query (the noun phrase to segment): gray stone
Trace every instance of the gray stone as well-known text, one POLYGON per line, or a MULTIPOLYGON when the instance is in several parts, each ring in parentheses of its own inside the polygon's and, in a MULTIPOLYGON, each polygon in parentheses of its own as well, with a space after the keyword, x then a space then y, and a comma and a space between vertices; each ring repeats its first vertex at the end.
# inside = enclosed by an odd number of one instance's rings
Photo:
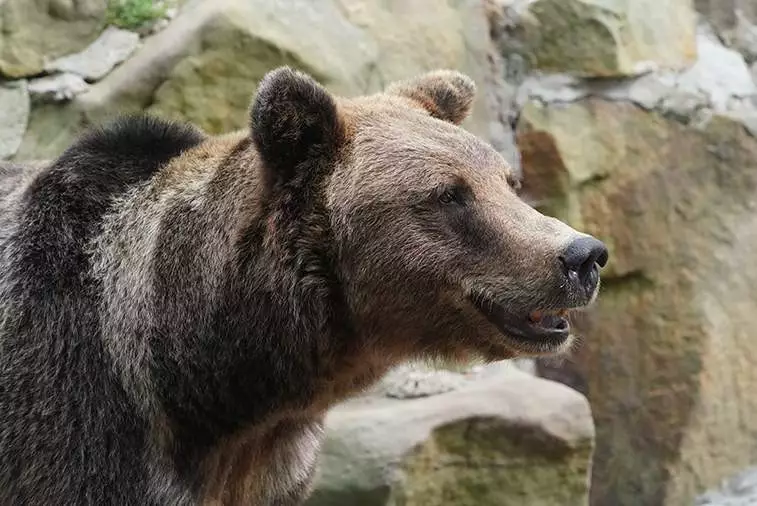
POLYGON ((677 120, 686 123, 694 119, 699 112, 708 106, 708 97, 701 92, 695 92, 683 90, 674 90, 673 92, 664 97, 662 101, 659 105, 660 110, 677 120))
POLYGON ((736 27, 734 47, 739 50, 746 60, 750 63, 757 61, 757 25, 745 15, 744 11, 738 10, 736 13, 737 22, 736 27))
POLYGON ((757 111, 753 108, 746 108, 742 109, 738 109, 728 112, 728 117, 730 117, 741 123, 753 137, 757 137, 757 111))
POLYGON ((124 61, 135 51, 139 44, 139 35, 130 31, 111 26, 106 29, 94 42, 81 52, 57 59, 45 67, 48 72, 64 72, 76 74, 90 81, 96 81, 101 79, 111 71, 115 66, 124 61))
POLYGON ((25 161, 55 158, 68 148, 76 137, 83 132, 83 128, 91 124, 86 112, 79 107, 79 97, 88 95, 84 94, 76 97, 71 101, 63 103, 37 101, 32 108, 23 141, 13 159, 15 161, 25 161))
POLYGON ((514 125, 517 121, 519 111, 516 103, 517 85, 507 73, 507 62, 497 49, 493 42, 487 58, 489 65, 483 77, 483 91, 485 95, 487 108, 490 112, 488 136, 492 145, 507 161, 516 175, 520 176, 520 153, 515 141, 514 125))
POLYGON ((713 27, 719 38, 728 46, 738 50, 743 54, 750 64, 757 59, 757 3, 753 0, 695 0, 696 8, 707 22, 713 27))
MULTIPOLYGON (((297 0, 287 4, 262 0, 216 0, 210 3, 196 4, 183 10, 170 26, 155 37, 163 39, 178 30, 174 26, 180 22, 196 22, 189 47, 183 50, 185 54, 170 71, 166 80, 159 85, 152 97, 149 111, 174 119, 189 120, 211 133, 221 133, 240 128, 247 124, 249 102, 260 79, 271 69, 281 65, 288 65, 304 70, 335 92, 356 91, 369 87, 370 65, 378 53, 375 40, 364 30, 353 24, 332 0, 297 0)), ((146 44, 144 52, 151 58, 157 58, 146 44)))
POLYGON ((576 333, 585 340, 565 364, 566 377, 589 394, 598 434, 592 488, 593 504, 620 506, 657 505, 673 506, 692 505, 704 487, 716 487, 722 478, 757 462, 757 398, 752 394, 757 376, 747 353, 755 339, 754 326, 749 317, 757 303, 757 270, 749 259, 757 245, 757 142, 739 122, 714 114, 703 128, 693 128, 625 102, 590 99, 556 107, 532 102, 521 113, 518 139, 524 158, 524 192, 537 202, 540 210, 596 235, 609 245, 611 262, 603 273, 603 290, 596 306, 575 320, 576 333))
POLYGON ((441 369, 436 369, 418 364, 408 364, 399 367, 389 373, 379 384, 375 392, 390 398, 407 399, 436 395, 458 389, 466 384, 468 380, 464 373, 441 369))
POLYGON ((0 121, 0 159, 7 159, 15 154, 21 143, 28 123, 30 110, 30 100, 26 80, 0 82, 0 111, 2 111, 2 121, 0 121))
POLYGON ((584 80, 566 74, 532 75, 524 79, 517 93, 517 102, 519 109, 530 100, 537 100, 543 103, 570 103, 589 97, 596 97, 609 100, 631 102, 647 110, 657 109, 687 123, 706 109, 720 114, 739 109, 753 109, 757 91, 752 73, 739 53, 722 45, 705 27, 701 27, 697 36, 698 58, 694 65, 680 73, 664 70, 653 71, 631 79, 584 80))
POLYGON ((757 467, 751 467, 724 481, 722 487, 718 490, 709 491, 697 498, 694 506, 757 506, 757 467))
POLYGON ((711 107, 717 112, 723 112, 728 110, 729 101, 735 98, 751 97, 757 95, 757 88, 751 77, 749 69, 742 56, 736 51, 726 48, 711 34, 701 28, 697 38, 698 59, 692 67, 677 78, 676 87, 680 90, 695 94, 704 93, 708 98, 711 107))
POLYGON ((589 90, 588 95, 614 101, 626 101, 631 102, 646 110, 651 110, 661 106, 664 100, 675 92, 676 76, 668 71, 663 71, 645 74, 637 78, 622 80, 591 82, 585 83, 589 90))
POLYGON ((357 398, 331 411, 326 420, 326 437, 313 496, 305 503, 309 506, 468 506, 536 505, 551 506, 580 506, 588 504, 588 481, 594 434, 592 417, 586 398, 564 385, 530 376, 508 365, 484 373, 454 390, 436 395, 403 400, 375 397, 357 398))
POLYGON ((401 365, 388 373, 377 386, 367 392, 368 396, 382 396, 400 399, 409 399, 437 395, 466 387, 472 382, 495 375, 499 375, 512 369, 534 375, 535 371, 534 359, 523 358, 503 361, 490 364, 472 364, 449 369, 437 367, 420 363, 409 363, 401 365))
POLYGON ((567 74, 554 74, 540 75, 536 74, 525 79, 518 91, 517 99, 517 103, 520 108, 530 100, 536 100, 546 103, 564 103, 573 102, 585 97, 589 94, 589 90, 583 80, 567 74))
POLYGON ((637 105, 648 110, 654 109, 659 106, 667 95, 671 94, 675 86, 675 80, 672 76, 666 75, 649 74, 634 80, 628 89, 628 99, 637 105))
POLYGON ((55 102, 71 100, 75 96, 85 92, 89 89, 89 85, 78 75, 70 73, 61 73, 36 79, 29 81, 28 90, 33 101, 51 101, 55 102))

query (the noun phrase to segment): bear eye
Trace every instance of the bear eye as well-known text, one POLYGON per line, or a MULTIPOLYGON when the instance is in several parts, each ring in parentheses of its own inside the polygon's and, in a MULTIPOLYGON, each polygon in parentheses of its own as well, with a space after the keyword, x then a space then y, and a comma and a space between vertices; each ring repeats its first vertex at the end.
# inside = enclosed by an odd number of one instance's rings
POLYGON ((447 205, 455 203, 460 204, 462 203, 458 192, 452 189, 447 189, 439 194, 438 199, 440 203, 447 205))
POLYGON ((467 207, 468 203, 474 200, 474 196, 469 186, 463 181, 458 180, 439 182, 430 192, 425 195, 428 203, 439 205, 450 208, 463 207, 467 207))

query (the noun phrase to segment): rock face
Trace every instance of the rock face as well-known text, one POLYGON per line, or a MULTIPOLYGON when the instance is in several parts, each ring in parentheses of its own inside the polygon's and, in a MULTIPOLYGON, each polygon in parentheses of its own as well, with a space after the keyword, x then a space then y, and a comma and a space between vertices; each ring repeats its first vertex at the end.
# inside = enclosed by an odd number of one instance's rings
POLYGON ((2 121, 0 121, 0 160, 7 158, 15 154, 20 145, 29 120, 30 102, 27 83, 22 80, 12 82, 0 83, 0 111, 2 111, 2 121))
MULTIPOLYGON (((207 5, 198 5, 179 16, 198 24, 189 46, 156 89, 149 110, 163 116, 191 120, 212 133, 226 132, 246 125, 249 105, 257 83, 267 71, 280 65, 289 65, 306 71, 333 89, 341 92, 366 88, 370 64, 375 55, 375 43, 361 30, 349 23, 331 1, 297 2, 296 10, 289 4, 265 1, 220 0, 207 5)), ((167 38, 182 25, 179 18, 176 25, 168 27, 163 35, 167 38)))
POLYGON ((713 27, 724 42, 742 52, 749 63, 757 61, 757 4, 752 0, 695 0, 696 9, 713 27))
POLYGON ((757 460, 757 400, 751 393, 757 385, 757 370, 747 358, 757 336, 750 314, 757 303, 757 268, 749 261, 757 244, 757 143, 740 123, 717 114, 697 129, 626 103, 614 103, 592 98, 569 104, 541 105, 531 101, 522 112, 518 138, 522 151, 526 190, 545 211, 603 239, 611 250, 612 261, 603 279, 603 289, 596 309, 578 323, 586 344, 575 359, 597 422, 597 444, 591 502, 596 505, 690 505, 702 485, 710 485, 757 460))
POLYGON ((73 2, 69 0, 6 0, 0 3, 0 75, 12 78, 30 76, 40 73, 48 60, 81 50, 94 40, 103 28, 106 11, 106 0, 78 0, 73 2))
POLYGON ((579 76, 605 77, 635 75, 650 67, 682 68, 694 61, 696 54, 694 37, 695 13, 689 0, 669 0, 663 2, 652 0, 496 0, 504 9, 498 10, 501 16, 499 23, 506 37, 503 41, 503 52, 521 57, 530 69, 536 69, 546 72, 563 72, 579 76))
POLYGON ((593 427, 590 410, 584 397, 563 385, 534 377, 512 368, 481 376, 451 391, 425 397, 399 400, 372 396, 354 400, 332 411, 327 418, 327 435, 314 494, 306 504, 310 506, 480 506, 581 506, 587 504, 590 464, 593 445, 593 427))
POLYGON ((641 76, 624 79, 590 80, 576 78, 565 74, 535 75, 525 78, 518 89, 516 101, 519 110, 529 100, 551 103, 569 103, 589 97, 595 97, 615 101, 631 102, 647 110, 657 110, 687 123, 704 119, 710 111, 735 115, 745 118, 752 115, 757 97, 757 87, 743 58, 737 51, 724 47, 708 29, 701 28, 697 36, 697 61, 687 68, 679 72, 667 71, 650 72, 641 76))
MULTIPOLYGON (((249 102, 262 75, 275 66, 290 65, 313 74, 332 91, 344 95, 370 93, 388 82, 440 67, 460 69, 473 77, 481 90, 467 129, 489 140, 517 167, 523 163, 525 196, 541 209, 603 239, 612 250, 598 306, 575 321, 583 344, 574 358, 540 370, 589 396, 598 426, 591 499, 595 506, 676 506, 687 504, 726 477, 757 462, 756 370, 748 359, 756 337, 751 315, 757 301, 757 269, 751 262, 757 242, 757 1, 741 0, 186 0, 175 14, 142 31, 141 47, 133 51, 137 35, 103 27, 106 0, 0 0, 0 76, 34 76, 0 83, 0 158, 37 159, 57 156, 83 127, 121 112, 144 111, 195 122, 214 134, 246 126, 249 102), (124 45, 100 45, 114 34, 124 45), (49 76, 36 76, 44 69, 63 72, 49 76)), ((560 386, 518 375, 501 377, 443 371, 432 374, 399 371, 368 396, 337 409, 329 419, 329 440, 313 505, 585 505, 592 422, 583 397, 560 386)), ((699 498, 702 504, 734 505, 746 482, 741 479, 699 498)))
POLYGON ((112 27, 108 27, 94 42, 81 52, 60 58, 47 65, 45 70, 49 72, 66 72, 78 75, 90 81, 102 79, 116 65, 127 59, 139 44, 139 35, 133 32, 112 27))
MULTIPOLYGON (((510 2, 505 10, 492 16, 493 32, 500 45, 507 82, 517 116, 517 139, 522 162, 526 197, 541 209, 603 239, 610 246, 612 260, 603 277, 604 287, 596 309, 576 319, 583 343, 577 355, 555 366, 540 361, 540 373, 570 385, 589 396, 598 426, 592 489, 593 505, 691 505, 698 493, 757 460, 757 405, 747 392, 756 385, 757 373, 743 360, 755 333, 747 315, 757 302, 757 272, 746 260, 757 243, 755 208, 757 104, 754 77, 742 55, 749 57, 736 39, 721 41, 723 30, 714 22, 717 35, 704 23, 696 30, 690 17, 682 30, 696 32, 696 58, 681 68, 652 65, 640 75, 614 75, 602 66, 578 66, 569 62, 533 71, 541 50, 527 43, 528 17, 540 0, 510 2)), ((596 61, 602 61, 609 45, 562 43, 558 47, 565 52, 584 47, 596 61)), ((650 19, 641 25, 654 24, 655 10, 672 8, 673 2, 647 6, 650 19)), ((742 1, 732 15, 750 17, 742 1)), ((582 27, 575 35, 589 37, 591 30, 582 27)), ((713 2, 707 9, 723 8, 713 2)))
MULTIPOLYGON (((280 65, 289 65, 309 72, 335 93, 350 95, 378 90, 388 81, 411 76, 423 71, 441 67, 460 68, 481 82, 490 48, 483 7, 475 0, 440 2, 430 0, 381 2, 376 0, 294 0, 285 3, 266 0, 194 0, 186 3, 172 22, 158 34, 147 39, 135 54, 106 77, 63 107, 39 107, 32 112, 31 126, 16 159, 48 158, 58 153, 83 125, 109 117, 118 112, 144 110, 172 118, 194 121, 211 134, 224 132, 246 126, 249 105, 257 83, 268 70, 280 65), (68 120, 62 124, 61 115, 68 120)), ((481 92, 474 108, 474 114, 465 126, 475 133, 488 137, 490 125, 486 94, 481 92)))

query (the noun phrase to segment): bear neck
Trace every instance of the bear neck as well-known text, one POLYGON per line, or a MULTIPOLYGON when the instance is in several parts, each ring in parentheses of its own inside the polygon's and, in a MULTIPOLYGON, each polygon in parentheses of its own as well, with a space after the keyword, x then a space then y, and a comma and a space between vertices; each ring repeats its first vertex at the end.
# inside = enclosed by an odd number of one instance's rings
POLYGON ((331 169, 323 163, 302 172, 306 175, 274 189, 264 186, 265 176, 252 174, 250 167, 263 171, 250 143, 243 139, 226 156, 204 178, 205 184, 179 188, 163 180, 167 188, 148 187, 139 199, 167 192, 175 196, 154 225, 162 238, 146 249, 156 252, 149 270, 154 274, 144 291, 152 293, 154 321, 150 329, 137 321, 132 335, 148 334, 151 381, 159 404, 173 429, 172 437, 195 454, 211 447, 224 437, 255 427, 271 427, 285 419, 320 418, 329 407, 372 383, 385 370, 363 359, 368 354, 355 330, 336 264, 331 227, 323 189, 331 169))

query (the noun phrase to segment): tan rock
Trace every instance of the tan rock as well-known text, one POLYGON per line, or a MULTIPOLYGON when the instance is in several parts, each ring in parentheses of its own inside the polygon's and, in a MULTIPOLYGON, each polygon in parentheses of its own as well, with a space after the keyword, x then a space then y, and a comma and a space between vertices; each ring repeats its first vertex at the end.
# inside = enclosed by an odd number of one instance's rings
POLYGON ((757 246, 757 143, 738 122, 718 116, 700 131, 626 104, 590 100, 563 106, 541 107, 531 102, 524 110, 519 130, 527 192, 547 211, 605 240, 612 253, 597 306, 577 323, 584 343, 577 357, 575 371, 583 378, 597 423, 597 442, 592 489, 593 505, 691 505, 696 495, 757 460, 757 396, 757 370, 749 359, 757 334, 752 314, 757 302, 757 265, 752 262, 757 246))
POLYGON ((696 59, 695 29, 696 17, 690 0, 539 0, 519 2, 508 0, 493 0, 503 4, 512 4, 503 16, 515 16, 516 29, 512 31, 512 39, 504 50, 519 53, 533 68, 548 72, 564 72, 579 76, 598 77, 633 75, 651 67, 684 68, 696 59))
POLYGON ((6 0, 0 3, 0 75, 13 78, 35 75, 43 70, 46 62, 60 56, 79 51, 93 41, 104 27, 104 21, 106 13, 106 0, 78 0, 74 2, 67 0, 6 0))
POLYGON ((474 79, 480 89, 475 101, 471 118, 463 126, 478 135, 488 138, 490 134, 491 111, 483 88, 488 74, 488 55, 493 49, 490 37, 485 2, 474 0, 439 1, 435 0, 334 0, 339 8, 352 23, 367 32, 375 43, 377 51, 367 79, 368 87, 365 91, 377 91, 389 82, 410 77, 426 71, 442 68, 450 68, 462 71, 474 79))
POLYGON ((327 433, 314 493, 306 505, 311 506, 522 506, 587 506, 594 430, 588 404, 583 396, 560 384, 534 377, 510 367, 446 393, 413 399, 363 398, 352 401, 332 411, 326 419, 327 433))
MULTIPOLYGON (((84 123, 100 121, 117 113, 145 110, 166 117, 195 122, 210 133, 220 133, 246 126, 249 105, 258 82, 266 72, 281 65, 290 65, 310 73, 335 93, 350 96, 379 90, 388 81, 413 76, 427 70, 443 67, 463 70, 482 84, 489 44, 483 7, 473 0, 451 4, 425 0, 410 3, 373 0, 291 0, 284 2, 261 0, 215 0, 188 2, 166 28, 148 39, 135 54, 101 81, 60 109, 42 108, 32 112, 32 126, 19 152, 18 159, 55 156, 64 138, 72 139, 83 122, 78 120, 55 134, 57 141, 51 144, 40 142, 60 126, 58 115, 83 118, 84 123)), ((490 120, 484 91, 478 94, 473 116, 464 126, 477 134, 488 136, 490 120)))
POLYGON ((170 117, 193 121, 209 132, 221 133, 247 125, 249 104, 257 84, 266 72, 278 66, 288 65, 304 70, 336 92, 355 91, 366 88, 370 65, 375 53, 373 41, 344 18, 330 0, 295 2, 296 8, 284 2, 219 0, 204 15, 205 19, 194 41, 195 48, 179 61, 156 91, 149 111, 170 117))

